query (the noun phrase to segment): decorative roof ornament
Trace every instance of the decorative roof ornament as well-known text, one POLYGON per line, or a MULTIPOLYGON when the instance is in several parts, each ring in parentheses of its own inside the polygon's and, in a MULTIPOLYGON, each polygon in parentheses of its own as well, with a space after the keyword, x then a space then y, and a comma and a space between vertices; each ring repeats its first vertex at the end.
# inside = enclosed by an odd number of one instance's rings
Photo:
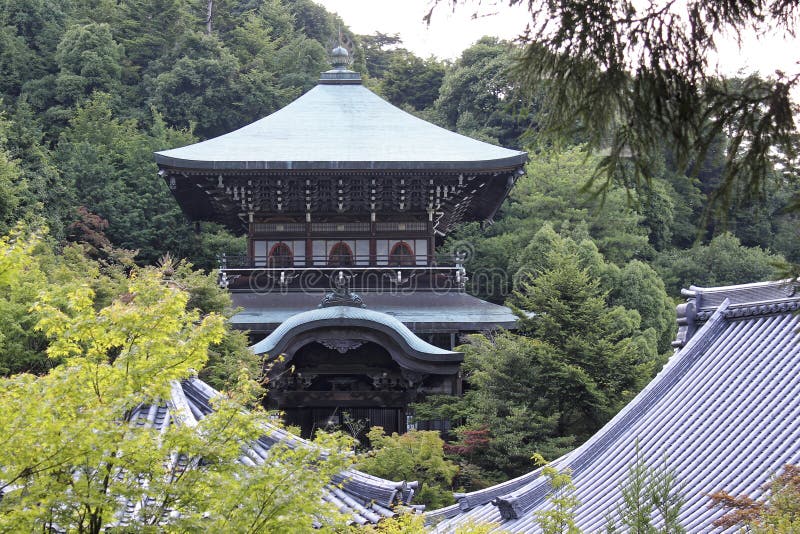
POLYGON ((328 349, 335 350, 341 354, 343 354, 356 349, 363 345, 366 341, 358 339, 320 339, 317 341, 328 349))
POLYGON ((344 38, 340 26, 338 32, 338 41, 331 43, 331 45, 335 44, 330 53, 329 56, 331 64, 335 70, 349 70, 353 62, 353 56, 352 54, 353 44, 351 40, 344 38))
POLYGON ((323 308, 334 306, 350 306, 360 308, 367 308, 359 295, 350 292, 349 282, 351 277, 345 276, 343 271, 339 271, 337 276, 332 278, 334 285, 332 293, 326 293, 318 307, 323 308))
POLYGON ((795 279, 793 280, 787 280, 784 289, 784 294, 788 297, 794 297, 798 290, 798 284, 800 284, 800 279, 795 279))
POLYGON ((348 50, 340 45, 332 50, 330 54, 330 60, 334 69, 341 70, 346 70, 352 65, 353 61, 348 50))

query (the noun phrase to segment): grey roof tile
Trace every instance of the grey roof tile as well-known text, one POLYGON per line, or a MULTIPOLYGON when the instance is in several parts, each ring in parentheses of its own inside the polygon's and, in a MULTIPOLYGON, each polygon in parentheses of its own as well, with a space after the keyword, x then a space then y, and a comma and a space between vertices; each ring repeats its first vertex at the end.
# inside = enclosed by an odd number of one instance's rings
POLYGON ((349 306, 333 306, 301 312, 288 318, 282 323, 270 334, 262 340, 250 347, 255 354, 269 354, 274 356, 273 351, 277 344, 286 338, 289 333, 299 328, 309 328, 319 324, 333 324, 340 327, 347 322, 363 324, 375 328, 386 328, 397 334, 410 348, 435 360, 449 361, 454 360, 460 361, 462 357, 461 353, 445 350, 426 342, 417 336, 406 326, 396 318, 381 312, 349 306))
MULTIPOLYGON (((712 315, 639 395, 584 445, 553 462, 560 468, 571 467, 581 505, 577 510, 578 525, 586 532, 603 531, 607 515, 621 500, 619 488, 627 477, 627 469, 635 460, 637 446, 647 466, 658 468, 665 462, 676 474, 686 500, 679 519, 688 532, 706 532, 714 530, 712 523, 723 512, 708 508, 708 493, 720 490, 757 497, 770 477, 788 463, 800 464, 800 347, 798 343, 798 321, 794 311, 799 298, 782 289, 786 284, 767 283, 727 288, 692 288, 712 315), (793 305, 774 307, 768 303, 779 299, 793 305)), ((509 532, 539 532, 534 512, 547 508, 548 485, 536 471, 500 486, 459 496, 463 504, 430 512, 426 516, 439 532, 450 532, 467 521, 497 522, 497 528, 509 532)))
MULTIPOLYGON (((409 505, 417 482, 392 481, 373 476, 354 469, 349 469, 333 477, 323 496, 323 500, 333 503, 343 512, 351 515, 354 523, 361 524, 376 523, 384 517, 397 515, 391 508, 396 505, 409 505)), ((131 419, 138 426, 163 429, 170 424, 185 423, 188 418, 195 423, 214 411, 210 400, 219 393, 199 378, 191 378, 173 386, 171 399, 164 405, 141 405, 134 410, 131 419)), ((279 427, 267 424, 263 437, 245 448, 240 459, 242 463, 254 467, 264 463, 268 457, 270 448, 279 442, 292 447, 314 446, 309 442, 290 433, 279 427)), ((119 525, 128 525, 145 503, 139 502, 129 502, 123 516, 116 520, 119 525)), ((179 464, 179 470, 189 468, 187 459, 175 454, 171 461, 179 464)))

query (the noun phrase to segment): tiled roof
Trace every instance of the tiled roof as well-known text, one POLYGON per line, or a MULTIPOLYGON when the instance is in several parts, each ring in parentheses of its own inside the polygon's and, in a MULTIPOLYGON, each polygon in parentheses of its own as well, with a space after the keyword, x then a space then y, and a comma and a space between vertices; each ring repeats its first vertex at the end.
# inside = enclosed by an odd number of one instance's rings
MULTIPOLYGON (((554 462, 555 467, 572 469, 580 505, 576 512, 577 523, 584 532, 603 531, 607 514, 621 502, 620 487, 625 481, 629 467, 635 462, 637 443, 640 455, 648 467, 659 468, 665 464, 675 472, 685 501, 680 513, 680 523, 690 532, 713 532, 713 521, 723 512, 709 507, 709 493, 720 490, 759 498, 771 476, 788 464, 800 464, 800 351, 796 310, 800 300, 786 283, 766 283, 724 288, 694 288, 688 293, 697 309, 710 313, 651 383, 637 397, 585 444, 554 462)), ((492 522, 505 532, 539 532, 535 512, 547 508, 548 486, 537 470, 515 480, 481 491, 458 495, 459 504, 426 514, 438 532, 450 532, 467 521, 492 522)))
MULTIPOLYGON (((417 482, 392 481, 372 476, 354 469, 349 469, 334 477, 326 487, 322 500, 333 503, 340 511, 350 515, 354 524, 376 523, 385 517, 395 516, 394 505, 409 505, 418 486, 417 482)), ((198 378, 191 378, 181 383, 173 383, 171 399, 164 405, 141 405, 134 412, 131 419, 135 425, 163 429, 177 421, 181 424, 194 425, 213 411, 211 399, 219 393, 198 378)), ((267 461, 270 448, 277 443, 283 443, 291 447, 314 446, 309 442, 292 434, 277 426, 267 425, 263 436, 246 448, 240 460, 244 464, 255 466, 267 461)), ((143 503, 131 502, 119 522, 121 526, 127 525, 132 517, 143 503)))
POLYGON ((688 290, 682 290, 683 294, 691 299, 700 310, 712 310, 719 306, 727 298, 731 307, 750 306, 789 299, 795 301, 798 287, 798 282, 791 280, 774 282, 764 282, 729 286, 705 288, 691 285, 688 290))

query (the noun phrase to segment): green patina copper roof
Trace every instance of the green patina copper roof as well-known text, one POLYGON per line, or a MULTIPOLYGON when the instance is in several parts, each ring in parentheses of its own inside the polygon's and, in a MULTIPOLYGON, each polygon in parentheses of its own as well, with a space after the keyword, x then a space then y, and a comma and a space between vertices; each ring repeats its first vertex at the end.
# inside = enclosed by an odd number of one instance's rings
MULTIPOLYGON (((417 291, 413 293, 380 292, 376 293, 364 292, 360 293, 370 310, 377 311, 395 318, 417 334, 436 332, 453 333, 494 330, 499 328, 514 329, 517 318, 509 308, 484 301, 465 293, 417 291)), ((260 293, 248 292, 231 292, 234 306, 242 309, 230 321, 235 327, 257 332, 270 332, 291 317, 317 306, 324 294, 307 292, 280 292, 260 293)))
POLYGON ((320 308, 296 314, 290 317, 282 323, 270 335, 250 347, 255 354, 267 354, 274 355, 275 348, 279 343, 298 329, 309 329, 328 325, 343 326, 359 326, 381 330, 391 331, 411 349, 419 354, 435 361, 448 362, 460 362, 463 358, 462 354, 437 347, 423 340, 417 336, 406 326, 396 318, 381 312, 349 306, 334 306, 325 308, 320 308))
POLYGON ((270 115, 240 129, 212 139, 180 148, 156 152, 158 165, 182 168, 230 170, 253 169, 400 169, 489 170, 522 166, 527 159, 527 153, 496 146, 448 131, 405 112, 382 99, 361 85, 359 74, 350 71, 334 70, 323 74, 320 84, 290 104, 270 115))

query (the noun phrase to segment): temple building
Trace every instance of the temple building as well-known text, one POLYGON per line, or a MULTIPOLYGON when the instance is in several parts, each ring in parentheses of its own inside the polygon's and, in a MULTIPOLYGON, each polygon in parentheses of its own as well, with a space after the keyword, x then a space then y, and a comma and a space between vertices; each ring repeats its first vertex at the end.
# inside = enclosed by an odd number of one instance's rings
MULTIPOLYGON (((220 269, 220 283, 230 290, 235 305, 243 310, 231 319, 234 327, 250 331, 255 353, 266 355, 270 375, 269 404, 284 411, 289 424, 300 426, 305 436, 315 429, 357 420, 403 433, 411 420, 408 405, 427 394, 461 394, 460 353, 454 350, 463 334, 513 327, 516 318, 509 309, 470 296, 463 290, 467 279, 462 256, 439 258, 435 249, 458 224, 471 221, 490 222, 521 173, 528 154, 481 142, 440 128, 396 108, 363 86, 359 74, 349 69, 348 51, 338 46, 332 53, 334 68, 322 74, 317 86, 287 106, 239 130, 197 144, 156 153, 159 171, 189 219, 222 223, 235 233, 248 235, 246 257, 225 257, 220 269)), ((448 422, 423 422, 425 428, 445 429, 448 422)))
MULTIPOLYGON (((731 532, 714 524, 727 510, 712 506, 711 494, 720 491, 764 501, 768 493, 766 485, 789 464, 800 465, 800 344, 798 338, 800 299, 800 280, 790 280, 709 288, 691 287, 683 292, 688 301, 678 307, 678 336, 673 345, 678 349, 658 375, 608 423, 581 446, 551 463, 560 470, 570 469, 576 490, 574 495, 580 503, 574 510, 575 522, 582 532, 604 532, 609 520, 617 521, 616 512, 623 501, 622 488, 629 485, 630 468, 638 462, 655 471, 674 475, 673 492, 683 500, 675 518, 686 532, 731 532)), ((427 522, 435 533, 451 533, 470 524, 490 524, 489 532, 518 533, 541 533, 540 512, 553 508, 550 484, 540 469, 481 491, 454 494, 458 504, 427 513, 427 522)), ((665 519, 653 508, 650 513, 654 528, 662 529, 665 519)))
MULTIPOLYGON (((350 524, 359 525, 376 524, 384 518, 397 516, 400 511, 422 511, 424 506, 412 504, 412 500, 419 487, 417 481, 393 481, 370 475, 351 467, 337 474, 325 485, 321 497, 322 501, 331 504, 342 513, 348 516, 350 524)), ((172 382, 170 397, 161 404, 140 405, 132 412, 130 419, 135 426, 162 432, 172 425, 195 427, 215 409, 213 400, 220 393, 196 377, 191 377, 180 382, 172 382)), ((281 427, 265 425, 260 439, 243 445, 240 463, 254 467, 281 461, 279 454, 277 458, 271 453, 276 445, 293 449, 316 447, 313 443, 291 434, 281 427)), ((143 494, 129 496, 122 514, 114 519, 109 526, 112 531, 130 529, 135 525, 141 525, 142 511, 152 513, 151 507, 155 496, 147 494, 147 486, 143 485, 143 494)), ((176 453, 167 460, 171 465, 175 476, 181 476, 185 469, 192 469, 199 465, 176 453)), ((160 525, 165 531, 176 516, 174 510, 166 507, 160 525)), ((59 529, 49 529, 53 532, 64 532, 59 529)))
MULTIPOLYGON (((709 506, 712 492, 723 491, 764 501, 769 481, 788 465, 800 465, 800 344, 798 338, 800 299, 800 280, 790 280, 711 288, 692 287, 683 292, 688 300, 678 307, 678 334, 674 344, 677 350, 659 374, 629 404, 584 444, 551 463, 560 470, 570 469, 578 504, 573 510, 576 523, 582 532, 600 532, 616 521, 630 469, 637 461, 658 472, 666 470, 674 476, 673 494, 681 497, 675 520, 688 532, 730 532, 714 524, 726 510, 709 506)), ((428 530, 439 534, 454 533, 473 526, 497 533, 542 533, 540 512, 552 509, 550 484, 540 468, 520 477, 478 491, 454 494, 457 504, 424 513, 428 530)), ((412 504, 420 485, 412 481, 391 481, 350 469, 336 475, 326 486, 321 498, 352 518, 353 524, 373 524, 404 511, 420 511, 425 507, 412 504)), ((130 418, 136 425, 160 430, 172 424, 194 425, 213 411, 213 398, 220 394, 195 377, 173 385, 170 398, 162 405, 139 405, 130 418)), ((243 448, 241 462, 255 466, 271 461, 270 450, 277 444, 304 448, 312 445, 280 428, 265 426, 263 437, 243 448)), ((114 527, 125 527, 133 523, 149 497, 132 498, 114 527)), ((342 314, 328 319, 347 321, 363 313, 383 315, 357 307, 321 308, 322 312, 342 314)), ((263 344, 286 343, 280 329, 289 332, 307 321, 299 315, 266 338, 263 344)), ((663 528, 663 518, 654 507, 649 513, 655 529, 663 528)), ((169 461, 181 461, 178 454, 169 461)))

